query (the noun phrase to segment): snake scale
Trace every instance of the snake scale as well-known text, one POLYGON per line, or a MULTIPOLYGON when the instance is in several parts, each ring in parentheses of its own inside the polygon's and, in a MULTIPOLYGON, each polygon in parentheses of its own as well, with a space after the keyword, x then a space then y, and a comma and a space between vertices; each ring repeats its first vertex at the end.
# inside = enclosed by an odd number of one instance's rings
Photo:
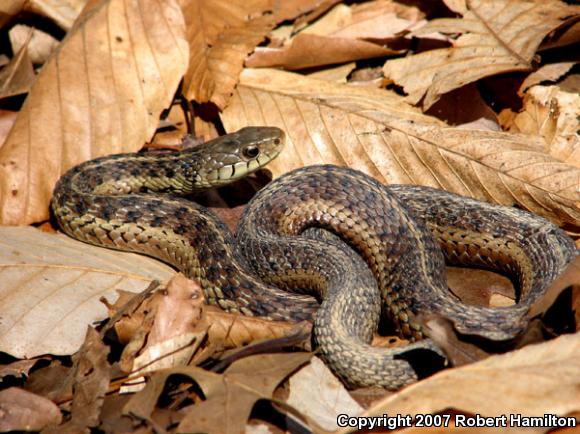
POLYGON ((122 154, 95 159, 72 168, 58 181, 52 202, 53 213, 62 229, 76 239, 105 247, 142 253, 164 260, 202 284, 208 302, 228 311, 277 320, 314 320, 314 340, 327 364, 350 387, 376 385, 395 390, 418 379, 414 370, 401 354, 418 348, 441 352, 430 339, 425 339, 415 316, 432 313, 448 317, 460 333, 496 340, 509 340, 526 328, 525 313, 576 254, 574 242, 556 226, 541 217, 509 207, 495 206, 433 188, 403 185, 386 186, 355 170, 328 165, 304 167, 277 178, 253 198, 241 217, 236 237, 207 209, 180 196, 229 183, 258 169, 280 154, 285 132, 273 127, 249 127, 178 153, 157 152, 122 154), (482 267, 511 275, 519 289, 519 303, 505 308, 488 308, 463 304, 447 289, 444 263, 482 267), (369 345, 383 310, 399 334, 414 341, 406 347, 386 349, 369 345))

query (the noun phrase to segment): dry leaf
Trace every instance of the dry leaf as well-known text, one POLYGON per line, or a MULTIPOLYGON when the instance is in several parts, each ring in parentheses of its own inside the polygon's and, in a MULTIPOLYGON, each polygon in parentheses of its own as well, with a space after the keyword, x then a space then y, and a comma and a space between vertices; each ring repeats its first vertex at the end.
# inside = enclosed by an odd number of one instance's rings
POLYGON ((0 380, 4 379, 4 377, 14 376, 15 377, 22 377, 27 376, 29 372, 39 361, 44 360, 49 360, 45 356, 40 358, 19 360, 4 365, 0 365, 0 380))
POLYGON ((472 83, 450 92, 442 96, 426 113, 435 116, 439 119, 445 120, 449 125, 456 125, 464 129, 499 131, 501 130, 495 113, 483 99, 476 85, 472 83), (467 106, 470 110, 465 110, 467 106))
POLYGON ((93 328, 88 327, 85 341, 79 352, 75 357, 73 392, 71 414, 71 419, 64 424, 60 426, 47 430, 47 434, 84 432, 87 428, 99 426, 99 416, 106 391, 107 392, 110 380, 111 370, 107 360, 109 349, 101 340, 98 333, 93 328))
POLYGON ((181 12, 174 1, 159 2, 146 0, 139 3, 101 0, 86 13, 61 44, 55 54, 43 67, 6 141, 0 150, 0 221, 4 224, 26 224, 46 219, 53 186, 58 178, 65 170, 82 161, 106 154, 138 150, 154 133, 161 110, 168 106, 183 75, 187 60, 187 46, 183 37, 184 31, 181 12), (79 58, 85 67, 79 68, 79 58))
MULTIPOLYGON (((122 359, 123 369, 127 372, 131 371, 133 376, 135 375, 176 366, 186 365, 205 337, 208 325, 206 324, 200 325, 202 315, 204 295, 200 285, 180 274, 176 274, 168 283, 165 291, 156 293, 156 295, 162 294, 158 299, 155 308, 150 313, 152 326, 150 332, 146 336, 146 344, 143 348, 139 345, 140 354, 133 360, 126 360, 126 350, 132 346, 128 345, 123 353, 122 359), (128 366, 129 361, 133 361, 132 366, 128 366)), ((130 388, 124 387, 121 392, 140 390, 142 384, 138 384, 138 388, 130 388)), ((135 383, 140 383, 138 378, 135 383)))
POLYGON ((221 375, 195 367, 185 367, 159 371, 151 377, 145 389, 133 396, 124 408, 124 414, 136 416, 140 420, 149 420, 153 410, 169 376, 177 374, 190 377, 199 384, 207 400, 182 409, 187 414, 177 428, 177 432, 202 432, 222 434, 243 433, 248 417, 257 400, 264 399, 271 399, 273 391, 289 374, 308 361, 311 355, 306 353, 296 353, 292 354, 276 354, 252 356, 235 362, 221 375))
POLYGON ((309 34, 298 34, 287 47, 279 48, 258 48, 254 54, 246 62, 247 67, 282 67, 286 69, 293 70, 352 61, 395 54, 396 51, 384 48, 379 45, 361 40, 333 37, 328 37, 309 34))
POLYGON ((296 168, 311 164, 328 163, 346 166, 361 170, 387 184, 421 184, 504 205, 517 205, 550 219, 557 224, 566 224, 577 230, 580 219, 580 192, 577 187, 580 183, 580 170, 545 153, 546 144, 541 138, 497 132, 443 127, 436 119, 418 113, 392 92, 341 85, 274 70, 246 69, 241 76, 241 82, 229 107, 223 114, 222 119, 228 131, 233 131, 244 125, 274 125, 287 131, 286 150, 268 167, 276 176, 296 168))
POLYGON ((274 14, 276 22, 280 22, 294 19, 299 16, 310 12, 317 9, 325 11, 341 0, 296 0, 292 1, 275 2, 274 14))
POLYGON ((0 148, 1 148, 15 121, 17 116, 17 112, 5 110, 0 110, 0 148))
POLYGON ((0 326, 0 350, 20 358, 28 358, 43 354, 70 354, 76 351, 83 342, 87 325, 106 317, 107 309, 98 299, 104 296, 111 301, 117 297, 116 289, 123 289, 134 292, 142 291, 152 279, 168 279, 175 273, 171 268, 155 260, 140 255, 116 252, 75 241, 63 235, 46 234, 33 228, 0 228, 0 274, 2 281, 0 310, 3 314, 0 326))
MULTIPOLYGON (((551 341, 529 346, 503 355, 493 356, 477 363, 444 371, 384 399, 365 411, 361 416, 400 415, 434 414, 447 409, 456 409, 464 412, 488 417, 506 415, 509 422, 510 415, 537 416, 552 414, 563 416, 580 410, 580 365, 577 361, 580 356, 580 332, 572 335, 565 335, 551 341)), ((543 432, 548 428, 539 428, 538 432, 543 432)), ((340 431, 340 433, 349 432, 347 428, 340 431)))
POLYGON ((290 391, 287 402, 322 428, 328 431, 338 429, 336 421, 339 414, 347 414, 354 417, 363 412, 363 408, 352 398, 342 384, 319 358, 313 357, 309 363, 289 378, 289 387, 290 391))
MULTIPOLYGON (((388 0, 376 0, 358 4, 353 4, 349 9, 349 14, 346 20, 343 20, 338 27, 324 34, 345 38, 354 38, 370 40, 387 40, 396 37, 397 35, 410 29, 424 18, 424 13, 420 11, 417 7, 403 4, 388 0)), ((304 30, 306 32, 312 32, 316 26, 316 24, 304 30)))
POLYGON ((60 43, 54 37, 40 30, 24 25, 15 25, 9 32, 9 36, 13 52, 17 52, 26 47, 30 60, 35 64, 44 64, 58 45, 60 43))
POLYGON ((541 67, 536 71, 530 74, 524 81, 518 91, 519 96, 524 96, 525 91, 529 88, 533 86, 547 81, 552 82, 556 81, 569 72, 578 62, 562 62, 558 63, 548 64, 541 67))
MULTIPOLYGON (((11 60, 9 64, 0 71, 0 98, 4 98, 27 93, 36 78, 32 64, 28 55, 27 47, 23 46, 11 60)), ((0 147, 4 140, 5 136, 0 138, 0 147)))
POLYGON ((337 5, 323 17, 293 37, 287 40, 283 47, 258 47, 246 62, 246 67, 282 67, 289 70, 295 70, 395 54, 398 52, 369 41, 389 38, 415 24, 422 16, 418 9, 386 1, 380 0, 350 7, 342 4, 337 5))
POLYGON ((580 121, 577 115, 580 104, 580 94, 565 92, 554 86, 534 86, 524 95, 524 106, 521 112, 515 116, 509 129, 512 132, 528 134, 533 137, 541 136, 546 139, 548 153, 558 159, 580 167, 580 136, 578 132, 580 128, 580 121))
POLYGON ((292 322, 276 321, 267 320, 257 317, 246 317, 225 312, 217 308, 211 306, 207 306, 204 313, 207 317, 207 321, 210 325, 208 332, 210 342, 217 344, 224 349, 241 347, 255 341, 281 338, 295 331, 297 324, 292 322))
POLYGON ((238 80, 238 76, 242 69, 244 59, 265 37, 275 24, 270 16, 260 16, 272 7, 270 0, 256 0, 249 3, 245 1, 217 0, 209 2, 204 0, 182 0, 187 29, 187 37, 190 47, 189 67, 184 79, 184 96, 200 103, 211 101, 221 109, 225 107, 238 80))
POLYGON ((87 2, 87 0, 30 0, 25 3, 24 8, 27 11, 47 18, 55 22, 64 30, 69 30, 87 2))
POLYGON ((60 424, 62 418, 60 410, 54 403, 47 399, 21 389, 14 387, 0 391, 0 432, 17 431, 26 430, 33 431, 39 431, 47 426, 60 424))
POLYGON ((403 86, 408 95, 407 100, 416 105, 424 96, 423 107, 426 109, 432 106, 443 94, 484 77, 505 72, 531 70, 533 57, 543 38, 550 32, 560 26, 569 18, 580 13, 580 7, 567 5, 561 1, 541 2, 531 2, 495 0, 472 0, 467 3, 468 9, 462 18, 435 19, 414 33, 415 37, 435 32, 453 34, 460 33, 452 48, 432 50, 402 59, 388 60, 384 66, 384 74, 396 83, 403 86))
POLYGON ((24 0, 16 0, 12 1, 5 1, 0 3, 0 27, 4 27, 6 23, 13 19, 17 15, 18 15, 24 6, 27 2, 24 0))

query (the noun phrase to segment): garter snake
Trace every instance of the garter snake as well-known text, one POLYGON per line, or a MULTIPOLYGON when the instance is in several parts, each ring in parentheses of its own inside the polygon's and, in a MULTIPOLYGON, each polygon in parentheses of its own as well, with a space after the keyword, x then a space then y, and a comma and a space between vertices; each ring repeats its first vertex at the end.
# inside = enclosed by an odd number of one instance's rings
POLYGON ((574 243, 559 228, 542 218, 516 209, 492 205, 432 188, 401 185, 387 186, 356 170, 332 166, 312 166, 292 171, 273 181, 253 198, 241 217, 236 238, 208 209, 178 196, 231 182, 260 168, 278 155, 284 143, 284 132, 274 127, 249 127, 190 149, 175 153, 150 152, 113 155, 81 163, 62 176, 55 188, 51 207, 60 226, 68 235, 86 242, 115 249, 139 252, 164 260, 202 284, 207 302, 232 312, 278 320, 314 320, 314 338, 328 364, 350 387, 376 385, 396 389, 417 379, 411 365, 397 356, 410 349, 423 348, 439 351, 429 339, 423 339, 421 328, 414 320, 418 313, 435 313, 450 318, 459 332, 496 340, 511 339, 526 327, 524 313, 576 254, 574 243), (462 304, 446 288, 445 260, 452 264, 473 265, 508 273, 519 283, 520 302, 508 308, 487 308, 462 304), (401 335, 417 341, 404 348, 380 349, 368 345, 383 309, 401 335))

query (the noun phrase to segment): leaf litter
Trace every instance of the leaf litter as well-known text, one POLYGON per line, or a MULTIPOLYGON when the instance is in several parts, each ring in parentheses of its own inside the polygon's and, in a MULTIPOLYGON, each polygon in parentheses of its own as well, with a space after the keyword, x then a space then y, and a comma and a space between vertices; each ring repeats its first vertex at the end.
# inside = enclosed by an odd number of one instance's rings
MULTIPOLYGON (((58 2, 58 7, 17 2, 0 13, 0 30, 11 46, 0 54, 0 222, 0 271, 1 351, 0 382, 1 430, 140 432, 327 432, 337 430, 337 416, 421 415, 579 415, 578 324, 580 278, 577 260, 530 310, 531 325, 511 352, 463 341, 446 318, 422 318, 428 333, 446 352, 452 367, 394 393, 371 390, 347 391, 310 351, 310 324, 275 323, 228 314, 204 305, 200 287, 150 258, 90 247, 53 233, 47 208, 55 181, 68 167, 96 156, 138 150, 148 140, 153 148, 176 144, 191 122, 197 135, 206 139, 252 124, 283 127, 289 137, 285 152, 267 168, 274 177, 307 164, 332 163, 361 169, 383 182, 429 185, 496 203, 521 207, 544 216, 577 236, 580 224, 578 106, 578 62, 568 52, 578 41, 578 6, 552 0, 547 2, 462 0, 403 2, 376 0, 353 3, 336 0, 139 2, 101 0, 93 2, 58 2), (39 224, 44 231, 13 226, 39 224)), ((518 296, 509 282, 477 270, 449 270, 452 292, 470 303, 498 306, 515 304, 518 296)), ((232 228, 255 181, 208 197, 232 228)), ((375 344, 388 347, 406 344, 393 337, 376 336, 375 344)))

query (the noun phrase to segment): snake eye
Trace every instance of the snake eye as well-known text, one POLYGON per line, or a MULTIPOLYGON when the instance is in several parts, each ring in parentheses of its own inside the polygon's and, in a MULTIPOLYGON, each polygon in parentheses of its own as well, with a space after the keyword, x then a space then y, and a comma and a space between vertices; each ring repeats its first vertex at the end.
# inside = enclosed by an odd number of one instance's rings
POLYGON ((242 153, 244 157, 249 158, 255 158, 259 155, 260 151, 258 147, 254 145, 250 145, 243 148, 242 153))

